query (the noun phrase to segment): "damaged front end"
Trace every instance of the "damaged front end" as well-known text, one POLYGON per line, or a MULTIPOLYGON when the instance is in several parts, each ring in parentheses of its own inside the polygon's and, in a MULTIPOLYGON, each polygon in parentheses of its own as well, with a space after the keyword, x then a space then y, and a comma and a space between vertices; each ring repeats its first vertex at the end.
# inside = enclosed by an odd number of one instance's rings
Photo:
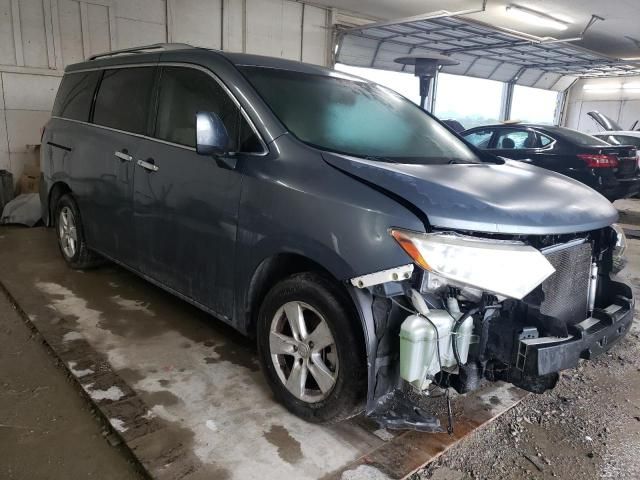
POLYGON ((351 279, 351 291, 366 327, 369 375, 366 414, 384 427, 434 432, 442 430, 438 419, 420 406, 420 397, 428 396, 433 385, 463 393, 477 389, 483 380, 508 382, 533 393, 541 393, 555 386, 561 370, 575 367, 580 359, 591 359, 607 350, 627 333, 633 318, 633 296, 629 286, 614 277, 621 264, 624 234, 614 226, 577 234, 504 236, 444 231, 423 233, 392 229, 390 233, 413 260, 412 264, 351 279))

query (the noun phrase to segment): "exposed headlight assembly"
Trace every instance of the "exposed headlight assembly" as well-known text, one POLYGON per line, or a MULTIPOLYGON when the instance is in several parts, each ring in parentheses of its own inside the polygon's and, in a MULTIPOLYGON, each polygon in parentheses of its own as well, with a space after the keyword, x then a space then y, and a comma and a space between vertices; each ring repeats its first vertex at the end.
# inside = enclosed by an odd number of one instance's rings
POLYGON ((477 288, 498 295, 517 299, 521 299, 539 285, 548 277, 555 272, 554 268, 540 251, 521 242, 496 240, 443 233, 422 233, 399 229, 391 229, 390 233, 416 264, 425 270, 441 276, 453 282, 477 288))
POLYGON ((616 243, 614 247, 613 254, 613 273, 617 273, 624 269, 626 262, 624 255, 625 249, 626 251, 627 241, 626 236, 622 227, 618 224, 614 224, 610 226, 616 232, 616 243))

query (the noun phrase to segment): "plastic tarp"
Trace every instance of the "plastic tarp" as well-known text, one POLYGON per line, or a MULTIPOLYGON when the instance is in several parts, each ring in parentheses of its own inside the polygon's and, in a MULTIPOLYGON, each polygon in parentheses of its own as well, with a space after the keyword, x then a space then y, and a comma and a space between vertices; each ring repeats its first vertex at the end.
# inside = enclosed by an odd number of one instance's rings
POLYGON ((38 223, 41 219, 41 204, 39 194, 35 193, 23 194, 18 196, 6 204, 2 212, 0 223, 5 224, 19 224, 31 227, 38 223))

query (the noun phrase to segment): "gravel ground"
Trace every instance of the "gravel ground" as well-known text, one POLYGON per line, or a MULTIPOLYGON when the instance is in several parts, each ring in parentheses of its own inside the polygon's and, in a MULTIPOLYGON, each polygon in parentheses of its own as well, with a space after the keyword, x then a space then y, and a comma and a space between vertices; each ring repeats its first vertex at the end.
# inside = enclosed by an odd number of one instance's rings
MULTIPOLYGON (((640 479, 640 326, 636 321, 628 335, 607 354, 592 362, 582 361, 577 369, 564 372, 556 388, 542 395, 531 395, 496 421, 472 434, 424 470, 413 476, 412 480, 425 479, 449 480, 484 479, 542 479, 553 478, 582 480, 599 479, 640 479)), ((630 240, 627 255, 630 262, 621 275, 631 282, 637 299, 640 294, 640 240, 630 240)), ((637 303, 636 318, 639 312, 637 303)))

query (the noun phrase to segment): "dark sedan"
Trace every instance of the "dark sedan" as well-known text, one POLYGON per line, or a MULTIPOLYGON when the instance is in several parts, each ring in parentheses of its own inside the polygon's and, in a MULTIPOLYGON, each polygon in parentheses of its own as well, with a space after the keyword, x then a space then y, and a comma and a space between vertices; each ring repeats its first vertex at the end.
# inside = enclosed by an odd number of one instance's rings
POLYGON ((611 201, 632 196, 640 192, 640 174, 635 147, 629 146, 611 145, 597 138, 568 128, 527 124, 495 125, 472 128, 461 133, 466 140, 477 147, 499 156, 524 162, 554 171, 575 179, 593 188, 611 201))

